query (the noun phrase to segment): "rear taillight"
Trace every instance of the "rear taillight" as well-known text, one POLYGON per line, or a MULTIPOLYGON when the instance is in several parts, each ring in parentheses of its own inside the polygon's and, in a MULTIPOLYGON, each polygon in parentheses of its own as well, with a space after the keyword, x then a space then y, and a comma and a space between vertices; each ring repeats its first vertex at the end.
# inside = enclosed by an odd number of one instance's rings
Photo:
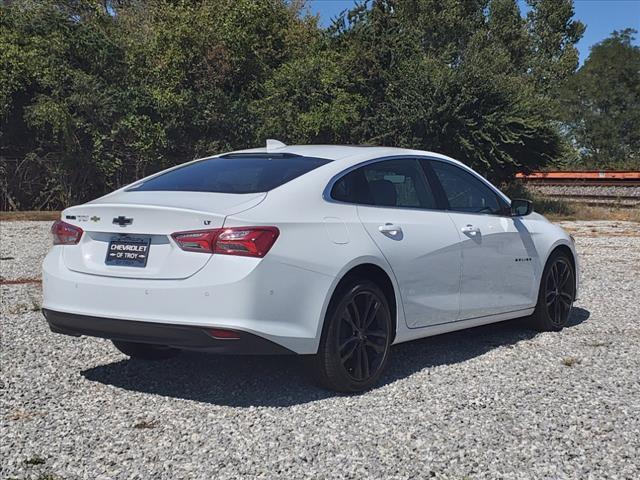
POLYGON ((211 230, 204 230, 181 232, 172 234, 173 238, 180 247, 182 249, 186 251, 210 253, 214 253, 213 252, 216 237, 220 234, 221 229, 213 229, 211 230))
POLYGON ((279 234, 279 230, 275 227, 233 227, 231 228, 191 231, 173 233, 172 237, 181 248, 186 251, 256 257, 260 258, 265 256, 275 242, 279 234))
POLYGON ((53 239, 53 245, 73 245, 78 243, 84 231, 79 227, 72 225, 60 220, 56 220, 51 227, 51 232, 53 239))
POLYGON ((214 253, 258 257, 264 257, 274 243, 279 234, 279 230, 274 227, 237 227, 225 229, 217 236, 214 253))

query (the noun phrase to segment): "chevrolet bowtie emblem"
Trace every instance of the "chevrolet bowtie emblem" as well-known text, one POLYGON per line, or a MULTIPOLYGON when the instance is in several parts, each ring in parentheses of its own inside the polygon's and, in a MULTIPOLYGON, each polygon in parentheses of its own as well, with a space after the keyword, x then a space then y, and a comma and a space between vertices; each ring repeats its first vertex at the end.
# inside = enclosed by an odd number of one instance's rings
POLYGON ((133 223, 133 219, 131 218, 127 218, 123 216, 121 216, 113 218, 113 224, 116 224, 122 227, 129 225, 133 223))

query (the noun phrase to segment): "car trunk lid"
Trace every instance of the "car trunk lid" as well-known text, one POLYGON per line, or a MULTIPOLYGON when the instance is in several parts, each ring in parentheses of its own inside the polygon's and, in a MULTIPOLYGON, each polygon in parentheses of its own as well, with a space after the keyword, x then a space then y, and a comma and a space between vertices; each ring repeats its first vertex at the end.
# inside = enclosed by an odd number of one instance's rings
POLYGON ((241 212, 257 205, 264 199, 267 193, 245 194, 233 194, 194 192, 135 192, 119 191, 95 201, 65 210, 62 215, 62 220, 83 229, 84 233, 78 245, 64 246, 63 256, 65 265, 71 270, 83 273, 106 276, 133 278, 162 279, 183 279, 191 276, 204 267, 211 258, 211 254, 183 251, 171 238, 172 233, 189 230, 222 228, 226 216, 241 212), (133 245, 148 244, 148 250, 144 251, 147 257, 143 263, 124 265, 106 264, 110 243, 117 240, 119 244, 128 243, 133 245))

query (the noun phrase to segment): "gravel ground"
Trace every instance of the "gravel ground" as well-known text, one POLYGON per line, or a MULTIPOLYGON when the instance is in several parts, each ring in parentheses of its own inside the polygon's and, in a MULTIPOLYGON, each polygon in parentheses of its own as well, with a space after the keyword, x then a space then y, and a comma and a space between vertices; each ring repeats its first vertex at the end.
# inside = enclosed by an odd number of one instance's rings
MULTIPOLYGON (((564 225, 575 232, 583 264, 583 287, 569 326, 561 333, 535 334, 516 321, 445 335, 396 346, 380 387, 360 396, 339 396, 308 384, 299 358, 219 357, 191 354, 163 363, 146 363, 129 360, 104 340, 71 338, 50 333, 38 309, 41 294, 38 284, 1 286, 2 329, 0 410, 0 478, 47 480, 81 478, 101 479, 273 478, 420 478, 452 479, 501 478, 595 479, 640 477, 640 338, 638 298, 640 294, 640 238, 636 224, 601 222, 569 222, 564 225)), ((1 255, 4 280, 37 277, 41 258, 48 247, 47 222, 12 222, 1 224, 1 255), (27 237, 29 254, 21 246, 27 237)))
POLYGON ((7 280, 40 278, 42 260, 51 247, 51 240, 50 229, 53 222, 37 221, 29 221, 7 222, 0 221, 0 280, 7 280), (28 244, 28 248, 23 247, 28 244))

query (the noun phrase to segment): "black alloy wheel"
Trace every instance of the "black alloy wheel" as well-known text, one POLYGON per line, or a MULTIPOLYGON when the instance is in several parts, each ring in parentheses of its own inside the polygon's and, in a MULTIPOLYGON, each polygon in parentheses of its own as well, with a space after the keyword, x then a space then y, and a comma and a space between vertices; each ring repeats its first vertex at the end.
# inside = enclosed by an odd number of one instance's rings
POLYGON ((387 363, 391 341, 392 332, 391 315, 386 297, 377 285, 367 280, 360 280, 343 290, 341 296, 333 301, 327 314, 325 327, 318 353, 314 358, 313 363, 316 375, 321 384, 330 389, 346 392, 354 392, 366 390, 374 385, 387 363))
POLYGON ((575 297, 575 274, 573 264, 565 253, 560 252, 552 255, 548 262, 543 273, 537 305, 533 317, 534 323, 537 328, 544 331, 558 331, 567 325, 575 297))
POLYGON ((551 323, 556 327, 563 327, 567 322, 574 298, 575 289, 572 268, 568 261, 561 257, 556 260, 552 265, 546 279, 545 302, 551 323))
POLYGON ((337 336, 340 359, 342 364, 351 378, 357 382, 365 381, 378 370, 385 356, 387 347, 389 333, 388 328, 388 322, 385 317, 385 312, 381 311, 382 301, 374 292, 365 290, 357 292, 344 307, 341 313, 337 336))

